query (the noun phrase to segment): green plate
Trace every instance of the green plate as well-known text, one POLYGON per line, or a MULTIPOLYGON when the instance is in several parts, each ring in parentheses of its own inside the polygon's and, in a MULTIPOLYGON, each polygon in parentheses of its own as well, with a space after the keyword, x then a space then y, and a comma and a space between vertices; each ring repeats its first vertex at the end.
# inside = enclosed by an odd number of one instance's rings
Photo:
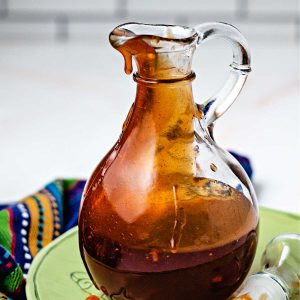
MULTIPOLYGON (((32 264, 28 277, 26 292, 28 300, 35 300, 39 299, 46 300, 85 300, 91 295, 96 295, 90 300, 101 299, 107 299, 102 293, 95 289, 92 283, 88 277, 80 257, 78 242, 78 228, 76 227, 67 232, 50 244, 37 255, 32 264)), ((295 215, 285 213, 264 208, 260 208, 260 232, 258 248, 253 266, 251 272, 258 270, 260 258, 263 250, 268 242, 274 237, 283 233, 300 233, 300 217, 295 215)))

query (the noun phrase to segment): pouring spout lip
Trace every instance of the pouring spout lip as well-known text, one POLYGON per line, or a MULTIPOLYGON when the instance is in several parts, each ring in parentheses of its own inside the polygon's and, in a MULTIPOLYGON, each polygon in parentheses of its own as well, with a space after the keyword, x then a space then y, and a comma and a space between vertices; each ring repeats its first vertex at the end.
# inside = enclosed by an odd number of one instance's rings
MULTIPOLYGON (((191 45, 196 44, 199 38, 197 31, 193 28, 185 26, 178 25, 150 24, 134 22, 129 22, 116 26, 110 34, 109 37, 110 42, 113 47, 118 47, 122 45, 129 40, 138 38, 146 40, 153 41, 154 44, 157 43, 157 49, 160 49, 159 43, 160 41, 173 43, 174 45, 179 44, 185 47, 191 45)), ((175 49, 170 49, 171 52, 175 49)))

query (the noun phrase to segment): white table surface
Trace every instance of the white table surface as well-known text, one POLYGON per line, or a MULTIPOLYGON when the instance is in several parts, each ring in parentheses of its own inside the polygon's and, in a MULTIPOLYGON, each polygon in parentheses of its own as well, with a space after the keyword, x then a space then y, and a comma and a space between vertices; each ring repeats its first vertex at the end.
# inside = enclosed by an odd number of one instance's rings
MULTIPOLYGON (((135 84, 130 76, 124 75, 122 57, 109 44, 106 38, 97 43, 86 43, 75 40, 60 44, 56 42, 36 42, 24 43, 13 41, 0 43, 0 203, 19 199, 33 192, 55 178, 62 177, 86 178, 116 140, 120 132, 121 127, 135 95, 135 84)), ((253 71, 241 95, 232 107, 217 123, 215 129, 216 141, 225 148, 232 149, 250 157, 254 168, 254 182, 260 205, 292 212, 300 213, 299 138, 299 55, 296 43, 265 43, 250 41, 253 57, 253 71)), ((219 41, 213 41, 199 49, 194 60, 194 69, 198 76, 193 85, 195 99, 204 99, 220 86, 227 75, 227 66, 231 60, 231 53, 226 43, 219 41)))

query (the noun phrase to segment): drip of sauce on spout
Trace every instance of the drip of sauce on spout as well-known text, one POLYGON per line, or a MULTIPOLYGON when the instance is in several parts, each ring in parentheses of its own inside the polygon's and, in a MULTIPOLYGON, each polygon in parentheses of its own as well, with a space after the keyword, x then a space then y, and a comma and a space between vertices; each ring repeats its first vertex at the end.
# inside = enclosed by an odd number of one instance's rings
POLYGON ((121 47, 117 49, 122 55, 124 59, 124 70, 127 75, 129 75, 131 74, 133 69, 132 62, 132 54, 127 51, 125 50, 127 49, 122 49, 121 47))
MULTIPOLYGON (((132 57, 134 56, 136 60, 139 67, 144 68, 142 67, 148 68, 155 59, 155 51, 154 47, 150 46, 144 39, 149 39, 153 40, 153 36, 136 35, 132 32, 128 32, 121 30, 115 30, 110 34, 114 38, 110 38, 112 46, 121 53, 124 59, 125 67, 124 65, 124 70, 127 75, 131 74, 133 69, 132 62, 132 57)), ((156 42, 158 43, 161 37, 155 37, 157 38, 156 42)))

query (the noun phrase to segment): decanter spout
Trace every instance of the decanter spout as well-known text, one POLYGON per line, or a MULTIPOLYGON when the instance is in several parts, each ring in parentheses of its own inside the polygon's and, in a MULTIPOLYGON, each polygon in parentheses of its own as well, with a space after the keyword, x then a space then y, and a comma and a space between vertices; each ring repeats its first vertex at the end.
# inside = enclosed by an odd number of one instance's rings
POLYGON ((127 23, 117 27, 111 32, 109 37, 111 45, 123 55, 125 62, 125 73, 129 75, 132 71, 132 56, 137 64, 137 75, 147 80, 181 79, 187 77, 191 72, 191 63, 193 54, 196 47, 199 36, 195 30, 187 27, 170 25, 153 25, 137 23, 127 23))

